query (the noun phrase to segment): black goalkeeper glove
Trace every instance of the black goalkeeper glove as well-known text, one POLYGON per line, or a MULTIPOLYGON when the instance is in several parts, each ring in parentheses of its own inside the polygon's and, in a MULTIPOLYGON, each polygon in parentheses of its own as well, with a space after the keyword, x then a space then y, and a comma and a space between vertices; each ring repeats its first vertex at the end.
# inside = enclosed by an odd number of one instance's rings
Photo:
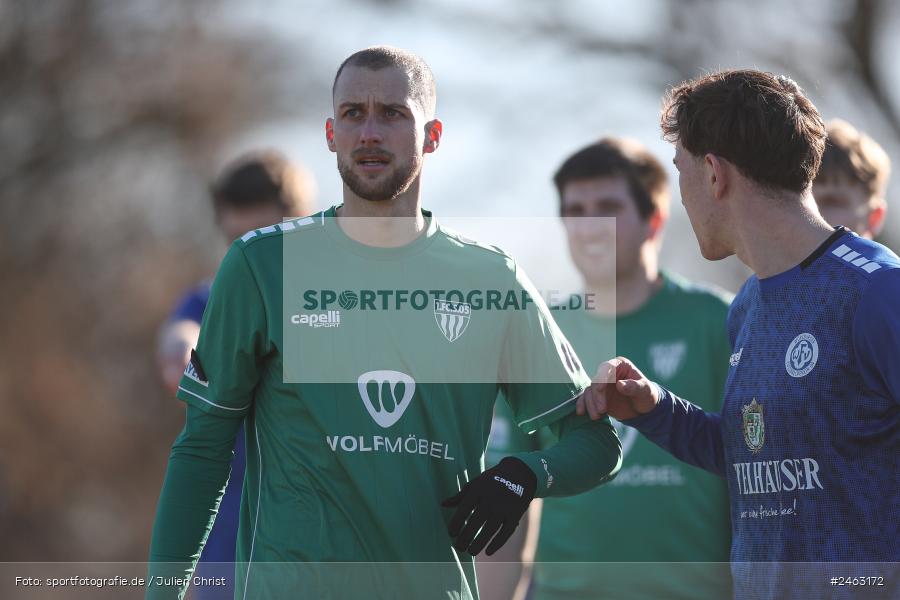
POLYGON ((491 541, 487 549, 487 555, 493 555, 511 536, 534 496, 537 485, 537 478, 531 469, 522 461, 513 457, 506 457, 496 466, 484 472, 466 484, 458 494, 441 502, 443 507, 458 507, 448 526, 450 537, 455 538, 454 547, 458 552, 467 552, 474 557, 491 541))

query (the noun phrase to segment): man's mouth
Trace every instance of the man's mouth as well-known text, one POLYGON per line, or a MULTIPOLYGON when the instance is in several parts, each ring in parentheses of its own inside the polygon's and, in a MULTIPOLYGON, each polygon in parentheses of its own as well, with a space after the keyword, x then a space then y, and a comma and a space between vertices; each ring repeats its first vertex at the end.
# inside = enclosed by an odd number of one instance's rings
POLYGON ((375 172, 383 169, 390 163, 390 158, 383 155, 361 155, 356 158, 356 163, 363 171, 370 172, 375 172))

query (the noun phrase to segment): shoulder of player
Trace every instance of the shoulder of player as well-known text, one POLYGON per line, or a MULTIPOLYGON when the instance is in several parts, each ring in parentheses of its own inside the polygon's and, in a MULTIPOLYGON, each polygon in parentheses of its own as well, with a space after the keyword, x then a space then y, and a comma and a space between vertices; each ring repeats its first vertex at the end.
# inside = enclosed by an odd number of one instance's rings
POLYGON ((862 238, 854 234, 841 237, 824 255, 840 268, 854 273, 867 280, 874 280, 880 278, 885 272, 900 269, 900 258, 887 247, 876 242, 862 238))
POLYGON ((900 294, 900 264, 890 264, 880 269, 872 272, 864 289, 855 310, 857 320, 862 319, 875 322, 877 327, 884 327, 900 318, 900 304, 896 301, 900 294))
POLYGON ((676 274, 666 272, 666 291, 672 299, 690 306, 691 309, 699 309, 706 313, 714 313, 718 319, 726 314, 734 298, 732 294, 721 288, 711 284, 694 282, 676 274))
POLYGON ((441 225, 440 229, 450 246, 458 249, 462 252, 466 252, 470 253, 471 257, 476 260, 480 259, 489 262, 494 262, 505 265, 509 268, 514 268, 514 259, 508 252, 499 247, 478 241, 468 237, 454 230, 441 225))
POLYGON ((284 235, 293 235, 311 231, 320 230, 324 227, 324 211, 310 216, 293 218, 282 222, 248 231, 234 242, 245 250, 262 242, 274 240, 280 241, 284 235))

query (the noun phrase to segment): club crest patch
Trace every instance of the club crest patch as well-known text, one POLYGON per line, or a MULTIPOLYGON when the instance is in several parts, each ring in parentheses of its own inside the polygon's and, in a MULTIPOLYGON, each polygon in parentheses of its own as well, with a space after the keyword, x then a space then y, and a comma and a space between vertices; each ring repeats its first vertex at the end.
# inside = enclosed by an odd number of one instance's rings
POLYGON ((762 406, 754 398, 751 403, 742 407, 742 429, 746 445, 754 454, 760 452, 765 442, 765 430, 762 406))
POLYGON ((649 348, 650 359, 654 370, 660 379, 666 380, 670 379, 678 372, 682 365, 686 356, 687 344, 684 340, 678 340, 673 342, 653 344, 649 348))
POLYGON ((785 367, 788 374, 795 378, 805 377, 816 365, 819 354, 818 344, 816 339, 811 333, 802 333, 793 339, 788 348, 785 357, 785 367))
POLYGON ((471 313, 471 304, 463 302, 453 302, 435 299, 434 302, 434 314, 437 325, 443 335, 449 342, 453 342, 461 337, 469 325, 471 313))

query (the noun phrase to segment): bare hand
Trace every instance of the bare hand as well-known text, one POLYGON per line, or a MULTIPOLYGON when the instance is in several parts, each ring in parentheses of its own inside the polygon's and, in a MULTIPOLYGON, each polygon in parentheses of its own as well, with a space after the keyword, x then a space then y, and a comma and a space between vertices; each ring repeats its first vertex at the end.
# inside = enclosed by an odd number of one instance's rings
POLYGON ((593 421, 607 415, 611 416, 620 421, 633 418, 651 411, 659 401, 657 386, 644 376, 631 361, 623 357, 618 357, 600 364, 592 383, 577 400, 576 410, 579 415, 588 414, 593 421))

